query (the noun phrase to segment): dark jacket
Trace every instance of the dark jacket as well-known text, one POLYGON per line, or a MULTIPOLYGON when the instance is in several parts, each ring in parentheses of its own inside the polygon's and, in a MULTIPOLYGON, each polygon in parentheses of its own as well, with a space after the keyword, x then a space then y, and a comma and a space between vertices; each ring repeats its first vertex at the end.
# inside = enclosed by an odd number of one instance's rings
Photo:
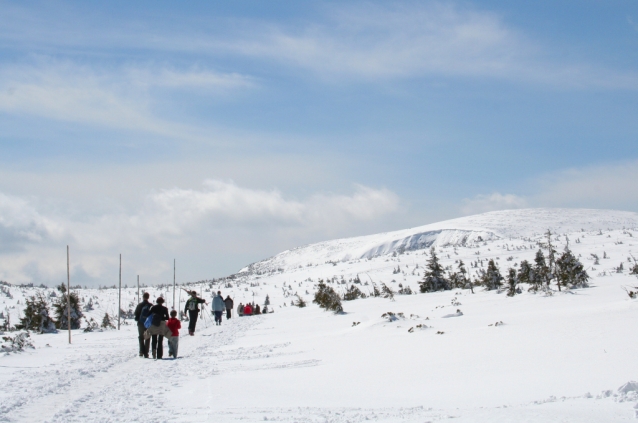
POLYGON ((224 301, 226 309, 229 310, 233 309, 234 305, 234 303, 232 299, 231 299, 228 295, 224 301))
POLYGON ((152 304, 147 300, 145 300, 140 303, 137 306, 134 313, 134 320, 140 323, 144 323, 145 322, 140 322, 140 318, 141 314, 143 308, 148 305, 150 307, 152 307, 152 304))
POLYGON ((169 313, 167 307, 166 307, 162 305, 156 304, 151 308, 150 313, 158 315, 160 320, 163 321, 167 321, 169 318, 169 313))
POLYGON ((202 303, 205 303, 205 300, 201 298, 195 297, 191 297, 186 301, 185 306, 184 313, 187 314, 190 309, 190 306, 193 302, 196 311, 199 312, 200 310, 198 306, 202 303))

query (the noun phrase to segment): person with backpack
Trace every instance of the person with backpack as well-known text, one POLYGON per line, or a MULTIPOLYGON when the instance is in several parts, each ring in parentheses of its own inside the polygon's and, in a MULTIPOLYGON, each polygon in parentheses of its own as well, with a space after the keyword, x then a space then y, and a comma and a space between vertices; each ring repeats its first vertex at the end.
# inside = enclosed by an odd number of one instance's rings
POLYGON ((207 302, 204 299, 197 297, 197 291, 189 291, 191 297, 186 301, 184 313, 189 315, 189 326, 188 328, 190 336, 194 336, 196 325, 200 310, 199 304, 207 302))
POLYGON ((143 325, 150 314, 150 309, 152 308, 152 304, 148 300, 150 296, 146 291, 143 295, 143 301, 137 305, 134 313, 134 317, 138 327, 139 353, 139 357, 149 358, 150 339, 145 339, 144 334, 147 328, 143 325))
POLYGON ((240 317, 243 317, 244 313, 244 306, 241 302, 238 307, 237 312, 240 317))
POLYGON ((231 318, 231 315, 234 304, 233 300, 231 299, 229 295, 224 300, 224 301, 226 308, 226 312, 227 320, 231 318))
POLYGON ((212 299, 212 310, 214 314, 215 318, 216 325, 221 325, 223 312, 226 310, 226 305, 220 291, 218 291, 216 296, 212 299))
POLYGON ((253 314, 253 310, 251 304, 249 303, 247 303, 244 309, 244 316, 250 316, 253 314))
POLYGON ((150 310, 150 316, 152 316, 151 324, 147 329, 147 330, 151 336, 151 341, 152 355, 154 359, 162 359, 163 353, 163 338, 166 337, 170 339, 172 336, 171 330, 166 326, 166 322, 169 318, 169 313, 167 307, 163 306, 164 300, 162 297, 158 297, 154 306, 150 310))
POLYGON ((169 357, 177 358, 178 345, 179 339, 179 329, 181 328, 181 324, 180 320, 176 318, 177 314, 177 310, 172 310, 170 313, 170 319, 166 322, 167 327, 171 330, 171 337, 168 341, 169 352, 168 353, 169 357))

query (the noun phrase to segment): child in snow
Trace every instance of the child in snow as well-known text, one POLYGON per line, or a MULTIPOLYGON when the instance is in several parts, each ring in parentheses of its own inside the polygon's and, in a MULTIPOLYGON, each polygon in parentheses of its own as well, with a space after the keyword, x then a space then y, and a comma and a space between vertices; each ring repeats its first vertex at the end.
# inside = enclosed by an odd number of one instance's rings
POLYGON ((168 341, 169 352, 168 353, 169 357, 171 356, 176 359, 177 355, 179 339, 179 330, 181 327, 181 322, 176 318, 177 314, 177 310, 172 310, 170 313, 170 317, 166 324, 169 329, 171 330, 172 336, 168 341))

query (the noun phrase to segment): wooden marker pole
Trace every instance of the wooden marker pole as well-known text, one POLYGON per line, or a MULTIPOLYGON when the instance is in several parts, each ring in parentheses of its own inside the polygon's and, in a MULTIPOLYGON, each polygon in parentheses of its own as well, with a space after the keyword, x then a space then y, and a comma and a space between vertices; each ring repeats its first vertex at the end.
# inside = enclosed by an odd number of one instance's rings
POLYGON ((137 290, 138 304, 140 303, 140 299, 139 284, 139 275, 137 275, 137 290))
POLYGON ((119 256, 120 265, 119 263, 119 283, 118 302, 118 330, 120 330, 121 310, 121 253, 119 256))
POLYGON ((67 317, 68 335, 69 345, 72 341, 71 330, 71 308, 70 285, 70 266, 69 251, 69 247, 67 244, 67 317))

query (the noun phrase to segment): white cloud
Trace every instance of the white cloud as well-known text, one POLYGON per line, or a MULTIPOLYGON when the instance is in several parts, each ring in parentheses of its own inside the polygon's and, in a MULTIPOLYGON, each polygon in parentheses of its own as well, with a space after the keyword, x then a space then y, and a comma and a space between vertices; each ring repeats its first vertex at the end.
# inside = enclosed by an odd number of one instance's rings
POLYGON ((399 5, 386 3, 382 6, 369 5, 343 6, 331 9, 323 23, 316 21, 301 28, 252 22, 242 35, 228 41, 226 45, 213 45, 208 47, 208 51, 223 49, 235 53, 273 60, 312 71, 326 79, 342 77, 361 80, 431 76, 440 77, 481 77, 546 84, 564 88, 638 89, 638 73, 615 71, 595 64, 548 61, 552 46, 542 46, 506 24, 501 16, 494 13, 443 3, 399 5))
POLYGON ((150 70, 146 68, 130 68, 98 71, 90 67, 44 60, 32 65, 6 65, 0 69, 0 112, 16 115, 28 115, 55 120, 102 126, 113 129, 123 129, 180 139, 202 141, 211 139, 211 128, 192 127, 157 115, 154 110, 160 100, 154 96, 154 89, 158 87, 195 90, 202 92, 213 92, 220 95, 229 90, 252 86, 252 79, 236 74, 224 74, 199 69, 184 71, 169 69, 150 70))
POLYGON ((566 169, 537 176, 530 179, 524 186, 518 187, 522 191, 527 191, 525 195, 515 194, 501 194, 496 192, 489 195, 478 195, 471 199, 466 199, 461 209, 462 214, 475 214, 489 211, 530 207, 563 207, 613 209, 631 211, 638 211, 638 190, 636 190, 636 181, 638 181, 638 160, 585 167, 566 169))
POLYGON ((630 210, 638 210, 638 190, 636 190, 636 181, 638 181, 638 161, 634 160, 626 162, 614 163, 578 168, 568 169, 540 176, 530 183, 536 189, 532 199, 536 203, 551 206, 558 205, 576 207, 615 208, 630 210))
POLYGON ((511 194, 501 194, 496 192, 489 195, 478 195, 471 199, 465 199, 463 207, 461 209, 462 213, 467 215, 472 214, 478 214, 491 211, 524 208, 528 206, 527 200, 525 198, 511 194))
MULTIPOLYGON (((15 241, 1 252, 0 256, 7 265, 0 271, 0 278, 14 282, 51 282, 63 276, 64 266, 59 265, 60 255, 66 244, 70 244, 73 254, 72 265, 84 279, 75 282, 110 284, 110 273, 115 268, 117 255, 122 252, 126 257, 135 257, 135 268, 144 270, 146 278, 157 279, 167 268, 167 263, 160 259, 166 255, 197 256, 206 262, 197 264, 197 270, 206 266, 208 256, 230 250, 251 251, 263 251, 262 244, 273 249, 270 254, 278 253, 282 246, 293 247, 300 240, 316 240, 318 233, 324 238, 345 233, 353 226, 365 222, 374 222, 398 211, 398 197, 388 190, 359 186, 350 195, 317 193, 301 200, 288 198, 276 189, 269 190, 246 188, 227 181, 207 180, 201 189, 170 188, 150 193, 145 200, 126 211, 116 206, 113 210, 92 215, 72 213, 73 206, 40 209, 36 201, 0 194, 0 233, 10 230, 15 241)), ((213 276, 199 274, 192 279, 213 276)), ((238 268, 248 263, 239 263, 238 268)))

